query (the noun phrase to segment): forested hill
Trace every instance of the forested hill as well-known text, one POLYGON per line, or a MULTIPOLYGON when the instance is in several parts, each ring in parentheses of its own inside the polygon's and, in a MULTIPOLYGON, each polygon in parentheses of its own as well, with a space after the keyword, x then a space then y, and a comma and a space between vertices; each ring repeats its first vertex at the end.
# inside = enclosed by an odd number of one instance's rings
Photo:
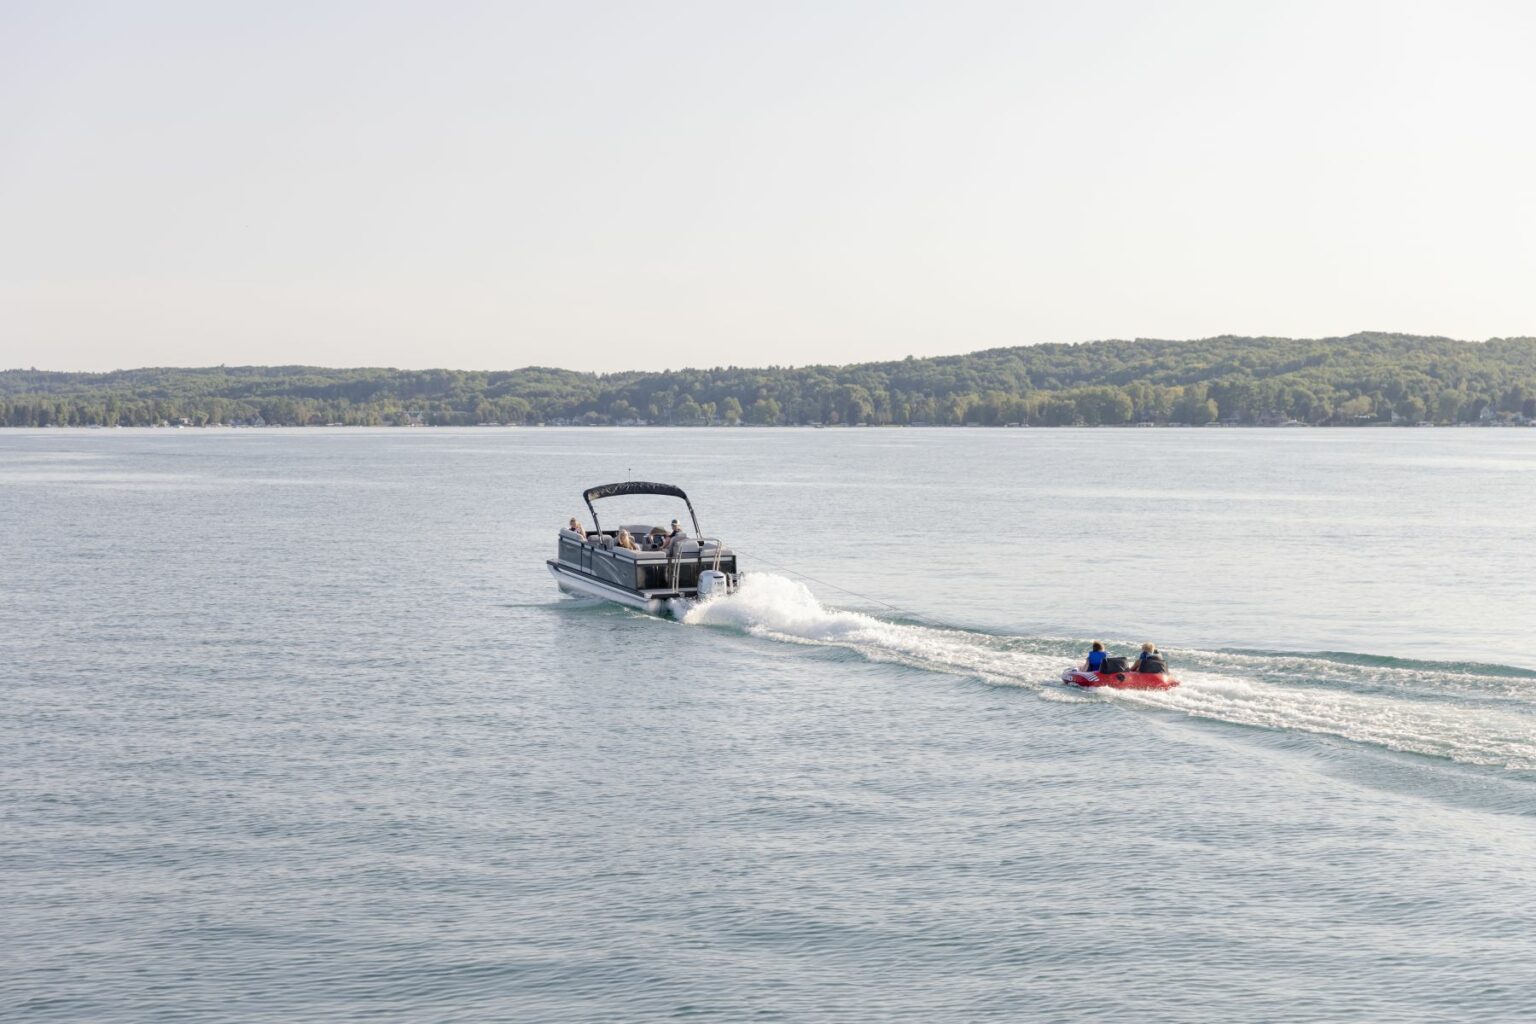
POLYGON ((594 374, 534 367, 508 371, 333 369, 297 366, 136 369, 96 374, 0 370, 0 425, 149 425, 164 422, 306 425, 477 424, 1012 424, 1044 425, 1213 422, 1343 424, 1536 420, 1536 338, 1495 339, 1478 343, 1394 334, 1360 334, 1318 340, 1224 337, 1193 341, 1114 341, 1001 348, 964 355, 839 366, 736 368, 594 374))

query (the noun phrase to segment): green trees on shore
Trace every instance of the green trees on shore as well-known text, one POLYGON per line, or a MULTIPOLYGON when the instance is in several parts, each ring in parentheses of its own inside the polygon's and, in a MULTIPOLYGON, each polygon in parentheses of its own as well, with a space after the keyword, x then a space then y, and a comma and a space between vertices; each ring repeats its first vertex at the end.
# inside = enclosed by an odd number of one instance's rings
POLYGON ((386 425, 550 424, 760 424, 1111 425, 1136 423, 1283 422, 1338 425, 1536 419, 1536 338, 1517 338, 1474 343, 1408 335, 1359 334, 1322 340, 1224 337, 1185 342, 1145 340, 1004 348, 965 355, 842 366, 723 368, 596 375, 538 367, 503 372, 282 367, 154 368, 90 374, 0 370, 0 425, 25 427, 228 423, 386 425))

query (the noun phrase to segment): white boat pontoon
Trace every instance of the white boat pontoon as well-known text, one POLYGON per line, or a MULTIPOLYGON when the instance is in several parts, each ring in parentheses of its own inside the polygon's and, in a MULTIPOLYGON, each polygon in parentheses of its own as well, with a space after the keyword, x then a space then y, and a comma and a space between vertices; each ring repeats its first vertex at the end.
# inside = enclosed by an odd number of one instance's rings
POLYGON ((635 481, 591 487, 582 494, 593 520, 593 529, 584 535, 568 528, 559 530, 558 555, 546 563, 561 589, 572 594, 605 599, 658 614, 676 610, 675 601, 690 602, 733 592, 739 581, 735 555, 717 538, 703 538, 692 504, 682 489, 666 484, 635 481), (695 529, 693 535, 665 536, 662 529, 652 524, 624 524, 614 529, 603 530, 593 503, 597 500, 624 495, 661 495, 682 499, 695 529), (630 550, 616 545, 620 529, 628 532, 642 550, 630 550))

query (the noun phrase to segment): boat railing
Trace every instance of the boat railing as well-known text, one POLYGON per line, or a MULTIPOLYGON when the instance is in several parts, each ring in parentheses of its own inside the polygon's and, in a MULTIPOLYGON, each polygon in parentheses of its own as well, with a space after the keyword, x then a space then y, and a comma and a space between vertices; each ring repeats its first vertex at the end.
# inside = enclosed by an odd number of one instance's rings
MULTIPOLYGON (((703 570, 706 550, 713 544, 712 571, 718 571, 724 546, 720 538, 700 537, 695 539, 697 549, 695 553, 696 570, 694 576, 696 587, 699 575, 703 570)), ((681 568, 685 558, 682 544, 674 543, 668 550, 668 565, 667 572, 670 589, 675 590, 680 589, 681 568)))

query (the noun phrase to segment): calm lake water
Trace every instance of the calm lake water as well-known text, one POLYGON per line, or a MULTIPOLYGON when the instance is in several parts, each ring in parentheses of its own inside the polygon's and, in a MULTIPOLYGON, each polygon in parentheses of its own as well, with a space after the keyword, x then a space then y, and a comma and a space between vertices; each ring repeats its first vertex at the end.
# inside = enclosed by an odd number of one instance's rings
POLYGON ((1514 1021, 1536 1014, 1536 430, 584 430, 0 431, 0 1016, 9 1021, 987 1021, 1514 1021), (752 573, 739 595, 671 621, 559 596, 543 564, 585 487, 627 478, 677 482, 752 573), (1156 640, 1186 685, 1166 694, 1081 695, 1052 683, 1095 637, 1120 650, 1156 640))

